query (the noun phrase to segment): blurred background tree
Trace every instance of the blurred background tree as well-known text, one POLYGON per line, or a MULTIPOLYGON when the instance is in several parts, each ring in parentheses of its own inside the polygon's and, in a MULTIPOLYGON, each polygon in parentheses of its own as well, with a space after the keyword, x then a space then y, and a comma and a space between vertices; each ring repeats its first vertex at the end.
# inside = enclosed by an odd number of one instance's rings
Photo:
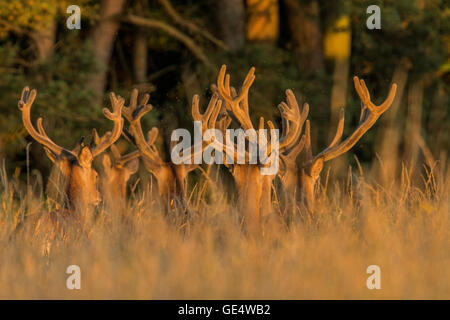
MULTIPOLYGON (((386 94, 393 80, 399 84, 399 96, 394 105, 353 150, 363 164, 374 160, 375 149, 387 165, 398 171, 400 158, 411 168, 421 164, 423 150, 428 150, 435 160, 446 161, 446 153, 449 148, 449 48, 450 12, 448 0, 375 0, 370 2, 381 7, 381 30, 369 30, 366 26, 368 3, 356 0, 321 1, 313 0, 105 0, 98 1, 15 0, 0 0, 0 158, 6 158, 10 169, 25 166, 25 145, 31 140, 23 128, 16 105, 22 88, 27 85, 39 89, 33 115, 45 115, 45 125, 52 138, 62 145, 72 147, 77 137, 89 134, 92 127, 108 130, 110 123, 100 115, 102 105, 107 104, 106 93, 113 91, 127 98, 132 87, 152 94, 151 101, 155 108, 144 120, 145 127, 158 126, 162 131, 158 143, 167 149, 171 130, 178 127, 192 128, 190 105, 193 94, 202 94, 204 105, 210 93, 209 86, 215 82, 220 65, 226 62, 237 86, 250 67, 255 65, 257 78, 250 95, 251 108, 254 119, 261 116, 279 121, 277 107, 287 88, 293 89, 300 103, 310 102, 314 151, 322 148, 329 140, 329 132, 335 130, 337 110, 346 107, 346 133, 350 132, 358 123, 360 105, 354 92, 351 77, 356 74, 366 79, 371 90, 380 101, 386 94), (67 30, 66 25, 66 8, 74 3, 81 8, 81 30, 67 30)), ((31 166, 46 174, 50 164, 37 144, 33 142, 31 150, 31 166)), ((344 159, 335 162, 336 168, 342 168, 347 163, 344 159)), ((381 177, 384 168, 377 167, 381 177)))

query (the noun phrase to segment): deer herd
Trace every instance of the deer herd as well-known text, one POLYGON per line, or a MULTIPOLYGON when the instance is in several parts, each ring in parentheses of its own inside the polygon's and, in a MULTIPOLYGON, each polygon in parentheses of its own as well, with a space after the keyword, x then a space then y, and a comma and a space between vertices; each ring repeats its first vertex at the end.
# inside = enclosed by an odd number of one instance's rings
MULTIPOLYGON (((189 173, 200 165, 184 163, 178 164, 163 160, 155 144, 159 131, 155 126, 145 136, 140 119, 153 108, 148 104, 150 96, 146 94, 138 101, 138 92, 135 88, 131 94, 129 104, 125 107, 125 99, 112 93, 109 95, 112 111, 104 107, 103 113, 106 118, 112 121, 113 129, 101 137, 93 129, 91 142, 85 146, 82 138, 73 150, 61 147, 52 141, 45 131, 41 117, 37 119, 36 127, 32 124, 30 111, 37 94, 36 90, 24 87, 19 104, 24 126, 33 139, 42 145, 47 155, 64 179, 63 193, 66 199, 66 207, 69 212, 84 211, 96 206, 101 202, 126 198, 126 188, 129 177, 137 172, 140 158, 146 168, 156 180, 159 196, 166 205, 178 201, 184 202, 186 195, 186 181, 189 173), (122 134, 138 149, 122 156, 115 144, 122 134), (97 157, 101 158, 102 168, 100 178, 93 166, 93 160, 97 157), (124 118, 128 123, 128 130, 124 125, 124 118)), ((335 135, 328 147, 314 155, 311 148, 309 113, 309 105, 305 103, 301 109, 291 89, 286 91, 286 101, 279 104, 282 126, 277 150, 268 149, 267 153, 278 152, 280 168, 276 174, 262 175, 260 170, 266 163, 224 164, 232 175, 236 189, 238 206, 247 221, 257 221, 273 212, 272 203, 274 188, 274 181, 277 175, 287 202, 294 206, 301 204, 309 213, 314 211, 315 187, 325 162, 341 155, 351 149, 364 134, 373 126, 376 121, 392 104, 396 93, 396 84, 393 84, 386 100, 379 107, 373 103, 364 81, 354 76, 354 86, 362 105, 359 125, 347 138, 341 141, 344 128, 344 109, 341 110, 335 135), (304 153, 301 164, 297 160, 302 150, 304 153)), ((255 79, 255 69, 251 68, 244 80, 241 88, 237 90, 230 85, 230 76, 226 72, 226 66, 221 66, 216 85, 211 86, 213 94, 204 113, 200 113, 200 100, 196 94, 193 98, 191 112, 194 121, 201 121, 202 135, 209 129, 216 129, 223 133, 232 124, 244 130, 255 129, 250 116, 248 93, 255 79)), ((197 152, 203 152, 207 147, 211 147, 225 155, 232 151, 234 155, 238 154, 238 146, 222 143, 213 139, 210 143, 202 141, 201 148, 192 149, 190 157, 194 158, 197 152)), ((259 118, 258 129, 275 129, 274 123, 259 118)))

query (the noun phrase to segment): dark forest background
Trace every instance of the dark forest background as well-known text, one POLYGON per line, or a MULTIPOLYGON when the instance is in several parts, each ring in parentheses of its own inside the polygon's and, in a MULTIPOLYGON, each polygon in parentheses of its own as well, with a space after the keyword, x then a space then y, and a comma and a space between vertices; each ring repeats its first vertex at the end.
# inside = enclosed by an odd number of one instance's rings
MULTIPOLYGON (((279 122, 277 104, 283 100, 285 89, 293 89, 300 103, 309 102, 314 152, 324 147, 334 132, 338 110, 345 106, 346 116, 345 135, 355 128, 359 119, 360 103, 353 89, 352 76, 357 75, 365 79, 376 103, 383 101, 393 80, 400 86, 394 105, 346 156, 350 164, 355 165, 354 153, 364 165, 382 159, 383 165, 399 171, 401 162, 418 167, 425 161, 446 161, 449 148, 450 24, 449 0, 396 0, 376 1, 341 0, 331 1, 305 0, 82 0, 0 0, 0 160, 6 159, 6 169, 23 177, 26 165, 26 145, 32 141, 22 124, 17 104, 22 88, 27 85, 39 91, 33 108, 32 117, 43 116, 47 132, 58 144, 71 149, 81 135, 89 136, 93 127, 104 133, 112 125, 101 113, 102 107, 110 105, 106 94, 113 91, 127 99, 132 88, 151 93, 151 102, 156 108, 143 119, 144 127, 158 126, 161 132, 158 144, 167 151, 171 131, 179 127, 192 128, 190 106, 193 94, 200 94, 204 105, 211 93, 208 87, 215 82, 220 65, 227 64, 234 85, 238 86, 251 66, 256 66, 256 80, 250 92, 250 109, 254 119, 262 115, 279 122), (76 3, 81 9, 81 30, 69 30, 66 26, 66 7, 76 3), (367 7, 374 4, 381 8, 381 30, 370 30, 366 27, 367 7)), ((35 141, 30 148, 30 166, 47 175, 51 164, 35 141)), ((119 144, 121 149, 133 149, 125 140, 119 144)), ((342 159, 334 161, 338 167, 345 163, 342 159)))

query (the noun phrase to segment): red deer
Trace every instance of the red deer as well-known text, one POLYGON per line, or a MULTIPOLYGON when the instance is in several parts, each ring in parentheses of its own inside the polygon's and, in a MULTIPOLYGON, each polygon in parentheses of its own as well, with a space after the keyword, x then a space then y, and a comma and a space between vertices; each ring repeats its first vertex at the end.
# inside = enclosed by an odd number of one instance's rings
MULTIPOLYGON (((196 153, 188 151, 191 159, 190 164, 175 164, 171 161, 167 162, 163 161, 157 149, 154 144, 158 136, 158 129, 155 127, 149 131, 146 139, 144 135, 140 120, 146 113, 152 110, 153 106, 148 103, 150 96, 145 94, 138 105, 137 101, 138 97, 138 92, 135 88, 131 94, 129 107, 124 107, 123 114, 130 124, 130 132, 131 136, 141 153, 143 162, 147 170, 156 178, 159 194, 161 198, 166 204, 170 202, 172 204, 173 200, 180 200, 182 203, 186 192, 185 183, 188 173, 197 168, 198 164, 192 163, 196 153)), ((209 128, 214 128, 221 106, 221 102, 216 95, 213 95, 205 112, 202 115, 199 110, 199 98, 196 94, 193 99, 192 106, 192 116, 195 121, 202 121, 202 133, 209 128)), ((203 142, 200 151, 203 151, 206 146, 203 142)))
MULTIPOLYGON (((237 145, 231 146, 224 144, 222 146, 224 152, 236 155, 233 164, 228 164, 225 160, 225 164, 229 169, 233 176, 237 190, 239 206, 247 217, 247 219, 258 220, 272 211, 272 182, 277 174, 267 175, 261 174, 261 169, 267 165, 259 162, 255 164, 250 164, 248 160, 248 153, 246 149, 245 154, 245 164, 237 164, 236 157, 239 151, 237 145)), ((230 76, 226 74, 226 67, 224 64, 220 70, 217 82, 217 87, 212 90, 217 91, 224 102, 225 108, 230 118, 234 120, 244 130, 254 130, 254 126, 250 118, 249 111, 248 92, 255 78, 254 74, 255 68, 251 68, 246 77, 239 93, 230 85, 230 76)), ((267 144, 267 157, 271 156, 273 152, 281 152, 292 149, 301 133, 302 127, 308 114, 309 106, 305 103, 301 112, 292 90, 287 90, 286 93, 287 98, 286 103, 282 102, 279 107, 283 121, 283 128, 281 136, 279 140, 278 150, 271 150, 271 139, 267 144)), ((261 117, 259 123, 259 129, 264 129, 265 125, 264 118, 261 117)), ((268 129, 276 129, 271 121, 267 121, 268 129)), ((260 141, 259 136, 263 132, 258 130, 258 141, 260 141)), ((258 148, 262 146, 258 142, 258 148)), ((220 130, 225 130, 227 126, 220 130)))
POLYGON ((284 188, 288 193, 293 194, 295 189, 301 191, 305 198, 308 210, 313 210, 315 201, 314 188, 316 183, 322 170, 324 162, 331 160, 349 151, 368 130, 374 125, 377 120, 392 104, 395 98, 397 85, 393 84, 387 98, 380 106, 376 106, 371 100, 369 92, 364 81, 355 76, 353 79, 355 89, 362 103, 362 106, 359 125, 351 135, 341 142, 344 126, 344 109, 341 110, 336 133, 332 141, 329 146, 315 156, 312 154, 310 138, 310 125, 309 120, 306 122, 305 133, 294 148, 281 153, 281 158, 284 168, 280 172, 280 177, 284 188), (306 161, 297 167, 296 161, 297 155, 301 152, 304 147, 306 154, 306 161))
POLYGON ((101 201, 101 196, 98 189, 98 175, 95 169, 91 168, 93 159, 101 154, 115 142, 121 136, 123 125, 123 121, 121 114, 124 101, 121 97, 116 97, 112 92, 110 99, 113 110, 112 112, 105 108, 103 110, 104 115, 114 123, 113 131, 105 134, 99 144, 92 143, 89 145, 78 144, 76 148, 72 150, 66 149, 56 144, 49 138, 44 129, 42 122, 42 118, 38 118, 37 123, 37 131, 33 125, 31 119, 30 111, 37 94, 35 89, 30 91, 28 87, 25 87, 22 92, 21 98, 18 105, 22 113, 22 119, 25 127, 29 134, 39 143, 43 146, 49 158, 59 170, 63 177, 65 182, 62 189, 68 201, 68 208, 78 210, 86 210, 89 206, 96 205, 101 201))

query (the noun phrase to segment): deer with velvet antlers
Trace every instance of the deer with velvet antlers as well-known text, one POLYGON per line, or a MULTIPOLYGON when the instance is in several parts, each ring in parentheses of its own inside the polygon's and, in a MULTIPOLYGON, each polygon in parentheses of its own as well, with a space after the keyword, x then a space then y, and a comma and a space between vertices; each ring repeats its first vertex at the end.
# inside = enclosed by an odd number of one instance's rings
POLYGON ((64 185, 62 189, 66 202, 67 207, 78 212, 82 212, 90 207, 98 204, 102 199, 98 187, 98 175, 96 171, 92 166, 93 160, 115 143, 122 133, 123 124, 123 120, 121 115, 124 101, 121 97, 117 97, 111 92, 110 99, 113 111, 113 113, 106 108, 102 109, 105 117, 112 121, 114 125, 112 132, 108 132, 101 138, 95 138, 96 134, 94 129, 92 142, 88 145, 84 145, 82 139, 73 150, 66 149, 53 142, 46 133, 43 126, 42 118, 38 118, 37 123, 37 130, 32 124, 30 111, 37 94, 35 89, 30 91, 28 87, 24 87, 18 106, 22 113, 23 124, 30 135, 39 143, 43 146, 47 155, 57 168, 63 177, 64 185))
MULTIPOLYGON (((282 102, 278 107, 281 113, 282 125, 282 132, 280 136, 278 150, 280 158, 280 169, 277 174, 288 197, 294 197, 296 192, 300 192, 305 200, 306 206, 311 211, 314 207, 314 188, 323 167, 323 163, 339 156, 351 149, 357 142, 374 124, 381 115, 392 105, 396 92, 396 84, 393 84, 388 96, 384 103, 379 106, 374 105, 364 81, 354 77, 354 85, 362 104, 360 124, 350 136, 340 143, 344 127, 344 109, 341 110, 336 134, 329 146, 315 156, 312 156, 310 136, 310 123, 307 119, 309 111, 309 105, 305 103, 301 111, 292 90, 286 90, 286 102, 282 102), (296 161, 299 155, 304 149, 306 153, 306 161, 299 166, 296 161), (305 133, 301 134, 303 126, 306 122, 305 133)), ((232 174, 237 188, 240 206, 249 217, 256 217, 256 220, 272 211, 272 182, 276 175, 261 175, 260 168, 265 164, 235 164, 229 165, 225 162, 232 174)), ((255 69, 251 68, 247 75, 239 92, 230 85, 230 76, 226 74, 226 66, 222 66, 219 73, 217 85, 212 87, 213 91, 217 92, 223 101, 228 117, 233 120, 244 130, 254 129, 249 112, 248 92, 255 78, 254 73, 255 69)), ((216 140, 215 144, 226 153, 236 154, 238 150, 236 145, 230 150, 230 146, 219 144, 216 140)), ((259 130, 265 127, 264 119, 260 117, 259 130)), ((225 127, 217 128, 223 132, 231 122, 227 121, 225 127)), ((273 130, 274 126, 271 121, 267 121, 267 126, 273 130)), ((275 152, 269 146, 267 153, 275 152)))
MULTIPOLYGON (((123 108, 123 115, 129 123, 129 130, 125 130, 128 134, 131 140, 135 143, 139 150, 145 167, 155 178, 157 182, 159 195, 165 204, 172 206, 175 200, 180 201, 183 206, 185 205, 184 200, 186 192, 186 179, 189 173, 199 166, 193 160, 198 152, 203 152, 207 145, 203 142, 201 146, 194 151, 194 148, 190 148, 186 153, 189 161, 184 161, 180 164, 175 164, 171 161, 166 162, 161 157, 155 145, 159 132, 155 126, 147 132, 147 139, 144 135, 141 123, 141 118, 147 113, 152 110, 153 106, 148 103, 150 96, 145 94, 138 105, 138 90, 134 89, 131 94, 129 106, 123 108)), ((221 101, 217 95, 213 95, 207 107, 206 111, 202 114, 199 109, 199 98, 196 94, 193 99, 191 111, 194 121, 202 121, 202 134, 208 129, 215 127, 217 118, 221 107, 221 101)))
MULTIPOLYGON (((105 152, 102 156, 102 167, 100 189, 102 193, 104 203, 108 206, 115 208, 115 209, 124 208, 126 201, 126 190, 128 181, 132 175, 133 175, 138 171, 139 163, 140 151, 136 150, 126 154, 122 155, 117 146, 114 144, 110 146, 110 155, 105 152)), ((98 141, 98 135, 96 135, 96 140, 98 141)))
MULTIPOLYGON (((217 92, 223 102, 227 114, 230 120, 234 120, 243 130, 257 133, 252 142, 256 142, 258 149, 265 149, 265 158, 270 161, 258 161, 253 164, 249 162, 248 150, 242 151, 236 143, 232 146, 215 141, 215 145, 227 155, 234 154, 233 164, 225 163, 233 177, 237 190, 239 206, 247 216, 247 220, 254 219, 258 220, 272 211, 272 184, 276 174, 261 174, 261 169, 268 166, 273 161, 277 161, 278 154, 293 148, 300 134, 308 113, 309 106, 305 103, 301 111, 292 90, 286 90, 286 102, 281 103, 279 107, 283 121, 283 128, 276 150, 272 148, 272 140, 278 138, 271 135, 270 139, 264 134, 265 122, 264 117, 260 117, 258 130, 255 129, 251 120, 249 110, 248 92, 255 79, 255 68, 251 68, 247 75, 239 92, 234 88, 230 86, 230 77, 226 72, 225 64, 220 70, 217 82, 217 86, 213 86, 213 91, 217 92), (245 152, 245 164, 238 163, 236 158, 239 152, 245 152)), ((217 128, 224 133, 232 121, 222 122, 224 126, 217 128)), ((267 121, 267 128, 275 129, 274 123, 267 121)))
POLYGON ((341 142, 344 129, 344 109, 341 108, 336 133, 329 146, 315 156, 312 153, 310 135, 310 124, 309 120, 306 121, 305 132, 294 147, 281 152, 280 156, 282 165, 282 169, 279 174, 284 190, 290 194, 295 194, 296 190, 300 191, 306 203, 306 206, 310 211, 314 209, 315 197, 314 188, 322 170, 324 162, 331 160, 349 151, 374 124, 378 119, 392 104, 395 98, 397 85, 393 83, 387 98, 381 105, 377 106, 372 102, 369 91, 364 81, 355 76, 353 79, 355 89, 361 101, 361 111, 359 125, 351 135, 341 142), (299 154, 304 149, 306 153, 306 160, 298 167, 296 161, 299 154))

